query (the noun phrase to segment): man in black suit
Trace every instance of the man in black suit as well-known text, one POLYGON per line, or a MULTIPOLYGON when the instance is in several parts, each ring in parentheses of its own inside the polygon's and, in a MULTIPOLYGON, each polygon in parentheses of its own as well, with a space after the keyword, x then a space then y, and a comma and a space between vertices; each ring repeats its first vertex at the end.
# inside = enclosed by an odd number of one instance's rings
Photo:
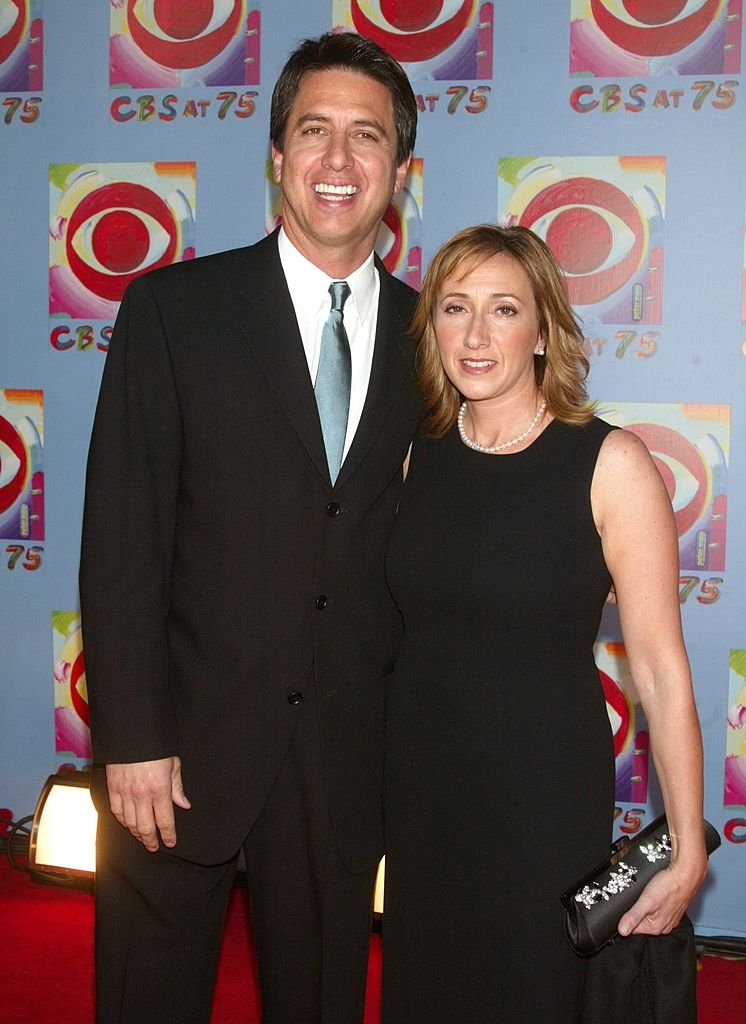
POLYGON ((284 196, 284 228, 253 246, 168 267, 135 280, 124 297, 107 359, 89 454, 80 583, 99 817, 96 944, 98 1023, 208 1022, 225 906, 242 847, 250 886, 265 1024, 352 1024, 362 1019, 371 893, 382 845, 381 800, 384 692, 400 634, 400 620, 384 581, 384 546, 400 492, 403 460, 417 424, 419 403, 412 381, 413 346, 405 334, 415 293, 389 275, 372 252, 380 220, 405 178, 415 138, 417 105, 404 72, 386 53, 360 35, 329 35, 303 43, 289 59, 274 90, 270 123, 274 172, 284 196), (349 342, 342 448, 335 454, 320 419, 323 350, 329 330, 340 343, 340 318, 349 342))

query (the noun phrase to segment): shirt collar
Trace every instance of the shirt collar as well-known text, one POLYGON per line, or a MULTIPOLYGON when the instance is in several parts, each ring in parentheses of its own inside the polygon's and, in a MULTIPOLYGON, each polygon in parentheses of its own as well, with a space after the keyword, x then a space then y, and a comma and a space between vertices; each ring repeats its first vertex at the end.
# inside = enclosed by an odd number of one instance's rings
MULTIPOLYGON (((329 286, 333 280, 310 261, 293 245, 282 227, 278 237, 279 254, 294 304, 301 310, 304 316, 309 318, 316 317, 322 307, 328 307, 330 302, 328 292, 329 286)), ((370 312, 372 301, 376 291, 377 273, 372 251, 364 263, 345 278, 350 288, 359 322, 364 322, 370 312)))

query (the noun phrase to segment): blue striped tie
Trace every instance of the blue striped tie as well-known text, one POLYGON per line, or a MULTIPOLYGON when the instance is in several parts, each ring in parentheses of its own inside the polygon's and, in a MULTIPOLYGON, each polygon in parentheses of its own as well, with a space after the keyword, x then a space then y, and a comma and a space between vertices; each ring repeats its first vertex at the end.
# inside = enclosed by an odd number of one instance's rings
POLYGON ((346 281, 337 281, 330 284, 331 311, 322 331, 319 365, 314 389, 322 430, 331 480, 336 481, 342 462, 349 410, 351 378, 351 360, 349 343, 343 320, 343 307, 351 291, 346 281))

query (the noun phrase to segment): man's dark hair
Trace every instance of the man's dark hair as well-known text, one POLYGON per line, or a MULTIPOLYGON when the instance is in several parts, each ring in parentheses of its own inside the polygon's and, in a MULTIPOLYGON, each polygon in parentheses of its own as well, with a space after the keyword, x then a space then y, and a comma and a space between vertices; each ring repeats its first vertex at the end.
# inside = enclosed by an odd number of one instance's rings
POLYGON ((270 117, 270 138, 275 147, 282 153, 288 118, 304 75, 310 72, 338 69, 353 71, 379 82, 387 88, 392 100, 394 121, 397 135, 397 165, 403 163, 414 149, 417 123, 417 104, 409 81, 402 67, 384 50, 374 42, 356 33, 326 33, 318 38, 305 40, 289 57, 278 79, 273 92, 270 117))

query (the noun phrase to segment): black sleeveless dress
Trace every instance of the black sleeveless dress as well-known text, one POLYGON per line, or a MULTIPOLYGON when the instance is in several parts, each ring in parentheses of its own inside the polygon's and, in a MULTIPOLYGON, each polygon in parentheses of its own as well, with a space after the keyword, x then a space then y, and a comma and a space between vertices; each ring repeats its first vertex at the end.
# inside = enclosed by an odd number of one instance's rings
POLYGON ((391 682, 388 706, 385 800, 387 857, 384 926, 383 1023, 389 1024, 569 1024, 577 1020, 585 965, 570 949, 563 931, 564 912, 559 897, 566 888, 608 855, 614 804, 614 768, 611 730, 592 650, 610 581, 591 511, 590 487, 599 449, 611 426, 596 418, 583 428, 552 421, 528 448, 515 454, 487 455, 466 448, 454 428, 443 440, 416 440, 387 558, 388 582, 404 619, 404 642, 391 682))

